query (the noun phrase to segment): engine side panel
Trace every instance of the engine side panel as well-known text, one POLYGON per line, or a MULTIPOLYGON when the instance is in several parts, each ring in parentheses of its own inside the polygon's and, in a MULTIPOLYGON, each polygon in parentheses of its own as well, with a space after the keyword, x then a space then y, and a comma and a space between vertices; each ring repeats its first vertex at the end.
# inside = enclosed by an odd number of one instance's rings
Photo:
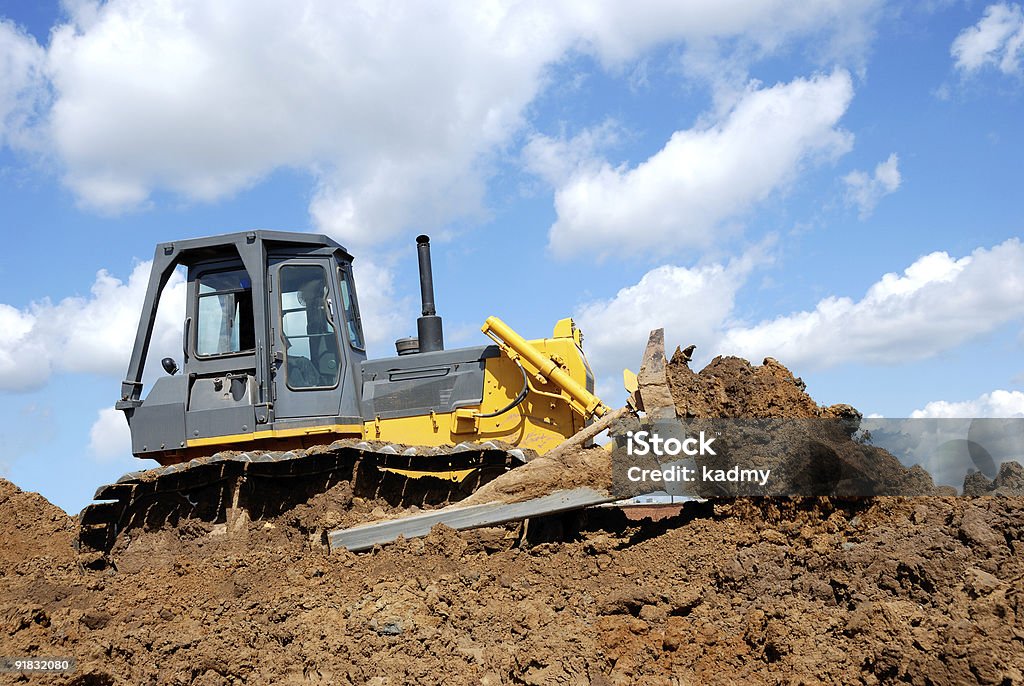
POLYGON ((417 354, 369 361, 362 363, 362 413, 366 420, 399 418, 423 415, 449 413, 460 407, 477 406, 482 402, 486 359, 497 357, 500 353, 496 346, 476 347, 417 354))

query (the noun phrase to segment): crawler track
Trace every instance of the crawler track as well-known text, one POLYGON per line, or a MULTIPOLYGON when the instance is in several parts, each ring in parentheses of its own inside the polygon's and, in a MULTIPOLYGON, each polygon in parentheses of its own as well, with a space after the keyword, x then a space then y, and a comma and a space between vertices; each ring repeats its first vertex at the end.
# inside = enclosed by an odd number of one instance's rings
POLYGON ((525 452, 490 442, 479 444, 465 443, 446 448, 422 448, 352 440, 285 452, 245 452, 227 451, 179 464, 128 473, 113 484, 102 486, 81 514, 78 542, 80 552, 106 554, 119 538, 140 527, 155 528, 187 517, 212 522, 225 522, 232 512, 245 511, 253 521, 274 517, 343 481, 351 481, 354 492, 365 497, 381 498, 400 506, 441 504, 463 498, 488 481, 526 461, 525 452), (417 472, 420 478, 409 478, 407 472, 417 472))

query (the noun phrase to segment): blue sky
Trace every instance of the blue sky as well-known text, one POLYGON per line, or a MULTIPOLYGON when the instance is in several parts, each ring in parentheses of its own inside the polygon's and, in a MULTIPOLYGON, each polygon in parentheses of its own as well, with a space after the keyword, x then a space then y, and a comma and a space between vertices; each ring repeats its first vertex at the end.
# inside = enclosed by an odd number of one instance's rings
MULTIPOLYGON (((866 413, 890 416, 1024 416, 1024 11, 1018 3, 950 2, 638 2, 355 4, 309 0, 294 3, 70 0, 64 4, 0 1, 0 225, 7 246, 0 259, 0 474, 74 512, 86 504, 94 488, 141 464, 128 454, 125 421, 111 409, 124 373, 153 248, 158 242, 257 227, 330 233, 355 254, 359 292, 373 355, 390 355, 394 338, 413 333, 417 302, 414 235, 433 235, 437 298, 450 345, 483 343, 477 327, 495 313, 531 338, 546 335, 558 318, 572 314, 581 324, 602 395, 619 403, 621 368, 637 366, 648 329, 664 325, 670 346, 698 343, 696 366, 719 354, 777 358, 802 377, 819 403, 849 402, 866 413)), ((180 350, 180 282, 160 315, 155 356, 180 350)))

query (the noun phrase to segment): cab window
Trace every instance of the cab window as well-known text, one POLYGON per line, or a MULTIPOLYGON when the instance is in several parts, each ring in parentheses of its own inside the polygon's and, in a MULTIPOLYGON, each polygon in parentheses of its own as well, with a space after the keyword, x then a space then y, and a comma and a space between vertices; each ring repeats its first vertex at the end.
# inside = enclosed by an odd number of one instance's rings
POLYGON ((281 330, 285 345, 286 365, 285 375, 288 388, 297 389, 336 386, 340 375, 339 352, 326 269, 315 265, 293 265, 282 267, 280 272, 281 290, 281 330))
POLYGON ((196 353, 200 356, 210 356, 230 354, 253 350, 255 346, 251 282, 244 268, 203 274, 198 277, 198 291, 196 353))
POLYGON ((347 334, 353 348, 363 350, 365 346, 359 311, 355 293, 354 283, 350 270, 345 268, 339 268, 342 303, 345 316, 347 334))

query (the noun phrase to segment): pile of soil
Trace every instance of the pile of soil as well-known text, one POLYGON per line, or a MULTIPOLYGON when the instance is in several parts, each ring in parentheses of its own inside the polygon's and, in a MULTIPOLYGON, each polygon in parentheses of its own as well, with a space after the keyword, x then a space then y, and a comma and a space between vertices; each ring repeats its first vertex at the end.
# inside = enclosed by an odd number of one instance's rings
POLYGON ((6 554, 0 576, 0 640, 7 655, 74 656, 79 664, 73 675, 25 677, 23 684, 435 684, 819 683, 1021 683, 1024 674, 1024 498, 880 498, 857 501, 759 499, 688 505, 680 515, 657 522, 631 522, 618 510, 597 509, 553 522, 530 522, 537 536, 525 541, 500 528, 460 534, 440 527, 425 539, 398 542, 367 554, 327 553, 302 533, 314 511, 350 516, 373 505, 331 497, 303 512, 216 535, 200 523, 141 534, 115 551, 116 566, 100 572, 77 567, 71 550, 73 519, 4 483, 0 517, 0 545, 10 550, 30 533, 35 544, 6 554), (544 543, 544 529, 557 531, 544 543))
MULTIPOLYGON (((102 685, 437 684, 919 683, 1024 684, 1024 496, 730 499, 687 504, 677 516, 634 522, 619 509, 600 508, 503 527, 459 533, 439 526, 426 538, 390 544, 365 554, 327 553, 323 531, 399 514, 387 500, 356 495, 346 481, 265 520, 209 523, 185 519, 123 535, 103 571, 82 567, 72 547, 76 521, 42 499, 0 480, 0 653, 6 656, 74 657, 78 668, 68 675, 0 675, 0 683, 102 685)), ((697 375, 677 362, 668 367, 676 399, 691 413, 759 413, 821 417, 823 412, 782 365, 754 366, 722 357, 697 375)), ((1004 466, 996 484, 977 483, 985 493, 1012 493, 1021 470, 1004 466)), ((565 459, 590 460, 598 453, 580 450, 565 459)))
MULTIPOLYGON (((906 467, 888 451, 860 441, 854 436, 863 414, 847 403, 820 407, 806 391, 806 384, 775 359, 767 357, 759 367, 739 357, 717 356, 699 373, 690 369, 687 357, 677 351, 665 370, 679 417, 689 420, 716 419, 749 421, 708 422, 708 430, 722 429, 733 443, 724 467, 771 468, 773 476, 767 495, 956 495, 955 490, 947 487, 936 487, 930 475, 920 466, 906 467)), ((705 489, 699 495, 743 495, 744 491, 733 488, 726 491, 705 489)))
POLYGON ((968 496, 979 496, 988 495, 1007 496, 1024 494, 1024 467, 1019 463, 1010 461, 1001 464, 998 472, 994 479, 990 480, 982 473, 976 471, 967 475, 964 482, 963 495, 968 496))
POLYGON ((787 419, 838 418, 853 414, 860 415, 851 406, 843 404, 821 408, 806 392, 806 384, 773 358, 764 358, 762 366, 755 366, 745 359, 729 356, 717 356, 699 373, 692 371, 686 358, 677 350, 665 369, 678 415, 685 418, 783 418, 787 419))
MULTIPOLYGON (((862 414, 847 403, 820 407, 806 391, 805 383, 772 357, 756 367, 740 357, 716 357, 700 372, 691 371, 688 357, 677 350, 665 370, 677 416, 687 421, 691 436, 702 430, 730 447, 717 458, 697 460, 698 466, 727 469, 735 465, 745 469, 768 469, 774 475, 768 488, 749 485, 697 484, 695 496, 710 497, 750 495, 956 495, 953 489, 936 487, 930 475, 919 466, 906 467, 888 451, 854 439, 862 414)), ((624 498, 651 491, 657 485, 629 483, 624 469, 613 470, 614 455, 608 451, 575 449, 557 455, 541 457, 490 482, 455 507, 493 502, 513 503, 561 490, 588 487, 624 498)), ((622 438, 628 430, 641 428, 634 418, 630 427, 627 420, 611 432, 622 438)), ((625 458, 619 451, 618 456, 631 465, 641 464, 637 458, 625 458)), ((651 457, 645 467, 659 468, 656 458, 651 457)))

